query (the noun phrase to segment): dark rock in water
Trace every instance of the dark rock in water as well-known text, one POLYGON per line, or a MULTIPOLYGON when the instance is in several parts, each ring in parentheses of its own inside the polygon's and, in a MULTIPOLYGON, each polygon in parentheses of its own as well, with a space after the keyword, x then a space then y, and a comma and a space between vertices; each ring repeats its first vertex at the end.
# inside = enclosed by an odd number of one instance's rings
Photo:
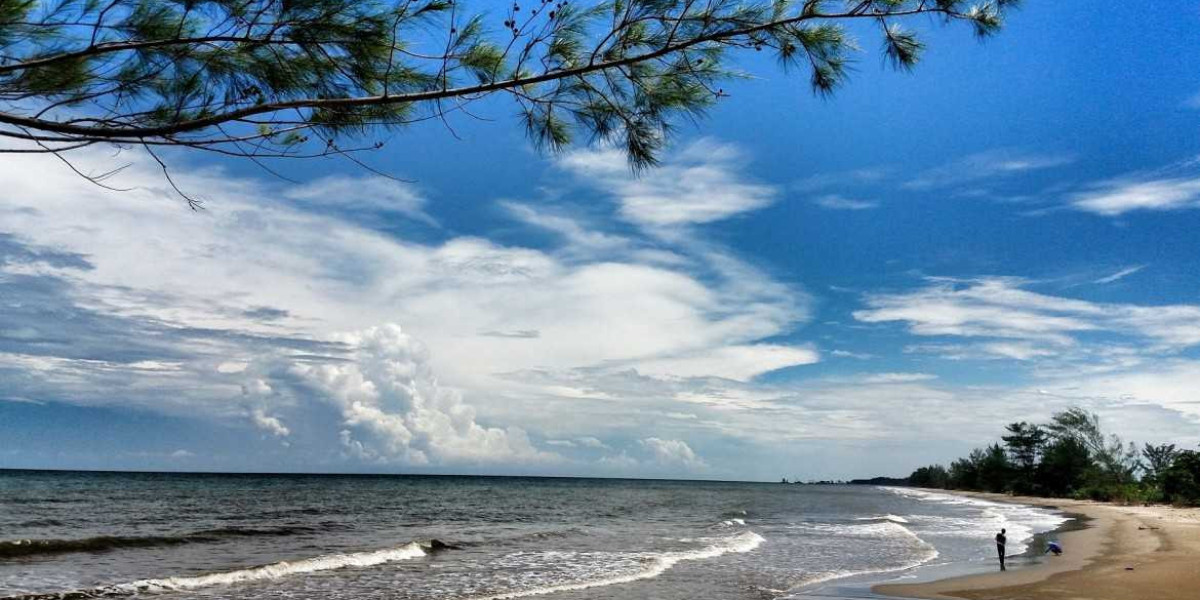
POLYGON ((428 545, 428 549, 433 552, 448 550, 455 550, 462 549, 458 546, 443 542, 437 539, 431 539, 428 545))

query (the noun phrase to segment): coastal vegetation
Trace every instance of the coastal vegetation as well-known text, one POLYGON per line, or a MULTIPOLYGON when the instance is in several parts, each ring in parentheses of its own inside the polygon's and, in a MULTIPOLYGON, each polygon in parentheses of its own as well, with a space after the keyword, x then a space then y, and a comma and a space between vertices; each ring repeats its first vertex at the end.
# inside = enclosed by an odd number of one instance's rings
POLYGON ((1175 444, 1144 444, 1140 448, 1114 434, 1105 434, 1095 413, 1076 407, 1055 414, 1044 424, 1021 422, 1008 424, 998 441, 951 462, 949 466, 934 465, 918 468, 908 478, 909 485, 921 487, 1139 503, 1167 502, 1179 505, 1200 505, 1200 451, 1177 448, 1175 444))

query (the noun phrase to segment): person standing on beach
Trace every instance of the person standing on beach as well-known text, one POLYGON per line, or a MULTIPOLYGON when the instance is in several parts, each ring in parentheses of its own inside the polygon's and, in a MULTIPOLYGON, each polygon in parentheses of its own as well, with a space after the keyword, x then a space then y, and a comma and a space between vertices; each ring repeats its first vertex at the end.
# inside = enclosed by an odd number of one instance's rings
POLYGON ((1001 572, 1006 570, 1005 562, 1006 554, 1006 529, 1002 528, 1000 532, 995 537, 1001 572))

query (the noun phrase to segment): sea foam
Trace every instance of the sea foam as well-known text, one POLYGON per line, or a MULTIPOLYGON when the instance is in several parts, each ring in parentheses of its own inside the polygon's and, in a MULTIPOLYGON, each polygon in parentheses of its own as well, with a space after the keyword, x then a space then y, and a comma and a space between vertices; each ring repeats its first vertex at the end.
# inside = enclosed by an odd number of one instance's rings
POLYGON ((960 507, 974 512, 971 516, 961 515, 956 519, 944 517, 925 517, 909 516, 912 520, 931 521, 933 531, 922 531, 923 534, 938 535, 948 533, 983 538, 989 538, 1002 528, 1007 530, 1009 554, 1020 554, 1026 550, 1035 533, 1053 530, 1070 519, 1052 510, 1020 504, 993 501, 951 494, 906 488, 884 487, 886 491, 923 502, 960 507), (958 527, 957 531, 946 528, 947 524, 958 527))
POLYGON ((730 553, 740 553, 751 552, 767 540, 756 532, 748 531, 725 539, 701 549, 689 551, 669 552, 648 556, 646 567, 636 572, 608 577, 575 582, 570 582, 491 595, 477 597, 471 600, 503 600, 622 584, 658 577, 679 563, 685 561, 712 559, 730 553))
POLYGON ((130 593, 146 591, 184 590, 210 586, 274 579, 291 575, 351 567, 368 567, 390 562, 424 557, 426 553, 419 543, 413 542, 400 547, 373 551, 322 556, 294 561, 283 561, 250 568, 195 576, 142 580, 114 586, 130 593))
POLYGON ((212 573, 202 575, 147 579, 77 591, 48 594, 34 594, 4 598, 0 600, 73 600, 114 596, 123 596, 146 592, 157 592, 194 589, 211 586, 279 579, 286 576, 351 567, 369 567, 391 562, 418 558, 426 555, 425 549, 420 543, 413 542, 399 547, 354 553, 327 555, 291 561, 283 561, 242 569, 212 573))

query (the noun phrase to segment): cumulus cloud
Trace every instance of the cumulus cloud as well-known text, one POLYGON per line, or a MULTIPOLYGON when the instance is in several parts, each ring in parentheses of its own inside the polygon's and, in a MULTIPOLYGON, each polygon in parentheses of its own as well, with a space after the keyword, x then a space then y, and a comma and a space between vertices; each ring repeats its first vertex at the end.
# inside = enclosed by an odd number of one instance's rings
POLYGON ((252 410, 250 416, 255 426, 278 437, 286 437, 290 435, 290 430, 278 418, 268 415, 264 409, 258 408, 252 410))
POLYGON ((579 448, 599 450, 607 450, 611 447, 597 438, 589 436, 585 436, 574 439, 556 439, 546 440, 546 445, 568 448, 579 448))
POLYGON ((578 444, 583 447, 599 449, 607 449, 609 446, 597 438, 588 436, 585 436, 577 439, 578 444))
POLYGON ((649 451, 653 461, 662 466, 676 466, 691 470, 706 468, 707 464, 698 456, 686 442, 679 440, 662 439, 655 437, 651 437, 640 440, 642 447, 649 451))
POLYGON ((482 426, 476 420, 475 410, 464 402, 457 391, 441 386, 433 374, 426 348, 395 325, 388 324, 346 336, 343 340, 350 348, 349 361, 329 364, 297 363, 289 371, 307 385, 316 399, 331 403, 340 412, 342 423, 341 439, 344 446, 359 458, 371 461, 407 464, 504 463, 552 460, 555 456, 535 449, 523 429, 515 427, 503 428, 482 426))

